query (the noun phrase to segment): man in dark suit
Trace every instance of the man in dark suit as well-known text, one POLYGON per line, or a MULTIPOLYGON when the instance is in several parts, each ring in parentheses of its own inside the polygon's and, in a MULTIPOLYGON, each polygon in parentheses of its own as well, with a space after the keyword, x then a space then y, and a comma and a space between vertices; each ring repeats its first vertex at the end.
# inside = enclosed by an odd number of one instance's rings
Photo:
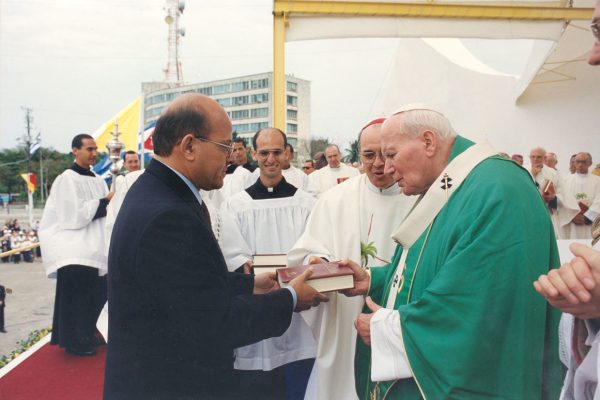
POLYGON ((207 210, 197 189, 211 190, 222 186, 228 158, 231 152, 231 124, 224 110, 213 100, 197 94, 186 94, 176 99, 158 120, 153 138, 156 157, 128 192, 114 226, 109 256, 109 338, 104 390, 104 399, 194 399, 231 398, 235 383, 231 378, 233 367, 233 349, 270 337, 282 335, 289 325, 293 310, 305 309, 327 299, 305 283, 310 271, 291 282, 292 288, 278 289, 272 273, 253 276, 228 272, 221 252, 211 229, 207 210))
POLYGON ((0 332, 5 333, 6 333, 5 327, 4 314, 5 303, 6 291, 4 286, 0 285, 0 332))

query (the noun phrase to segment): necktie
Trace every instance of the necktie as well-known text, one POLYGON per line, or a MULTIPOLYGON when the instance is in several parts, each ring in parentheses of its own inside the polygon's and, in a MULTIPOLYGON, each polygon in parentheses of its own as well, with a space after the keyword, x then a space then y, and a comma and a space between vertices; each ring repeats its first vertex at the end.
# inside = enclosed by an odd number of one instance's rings
POLYGON ((201 204, 201 211, 203 216, 207 221, 209 225, 211 225, 211 221, 210 214, 207 207, 205 202, 203 201, 201 204))

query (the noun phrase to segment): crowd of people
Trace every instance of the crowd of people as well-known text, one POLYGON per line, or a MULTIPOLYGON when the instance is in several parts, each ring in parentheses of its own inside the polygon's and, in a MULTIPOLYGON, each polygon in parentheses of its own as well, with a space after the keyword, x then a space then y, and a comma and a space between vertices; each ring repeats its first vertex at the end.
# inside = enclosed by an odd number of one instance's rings
MULTIPOLYGON (((34 223, 30 230, 22 229, 17 219, 8 219, 0 231, 1 253, 7 252, 11 250, 26 247, 39 242, 37 234, 37 225, 39 222, 34 223)), ((7 263, 12 262, 16 264, 20 263, 21 261, 30 263, 34 262, 35 257, 41 257, 41 252, 38 246, 35 248, 30 248, 5 256, 1 257, 2 263, 7 263)))
MULTIPOLYGON (((231 139, 231 122, 220 105, 204 95, 188 93, 176 98, 158 119, 153 136, 155 156, 145 170, 132 171, 116 180, 114 193, 90 170, 98 151, 93 137, 81 133, 71 141, 75 164, 54 181, 39 229, 47 275, 57 278, 52 341, 76 356, 94 356, 98 342, 94 327, 105 303, 108 344, 104 388, 104 399, 155 398, 331 399, 510 398, 518 399, 593 398, 597 388, 597 347, 591 342, 597 333, 600 314, 600 253, 585 245, 571 247, 576 258, 561 266, 556 238, 579 238, 589 242, 600 233, 600 179, 590 173, 592 155, 582 151, 573 158, 574 172, 556 172, 556 159, 539 147, 531 150, 529 167, 484 143, 476 143, 456 133, 443 113, 423 104, 404 105, 392 114, 366 123, 359 132, 360 168, 343 164, 338 146, 331 145, 298 168, 292 164, 294 150, 283 131, 271 126, 253 135, 249 160, 246 142, 231 139), (281 289, 275 273, 254 274, 255 255, 286 254, 288 266, 335 262, 351 271, 355 287, 323 294, 307 283, 314 271, 309 268, 281 289), (562 318, 559 356, 559 309, 574 316, 562 318)), ((589 64, 600 64, 599 9, 596 10, 595 43, 589 64)))

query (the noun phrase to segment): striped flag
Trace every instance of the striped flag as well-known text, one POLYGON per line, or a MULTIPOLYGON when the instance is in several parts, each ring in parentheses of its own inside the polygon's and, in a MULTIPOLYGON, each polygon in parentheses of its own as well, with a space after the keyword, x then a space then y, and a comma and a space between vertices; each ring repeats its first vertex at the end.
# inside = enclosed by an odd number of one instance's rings
POLYGON ((20 175, 22 178, 27 184, 28 191, 33 194, 35 192, 36 186, 36 175, 33 173, 24 173, 20 175))
POLYGON ((30 155, 34 155, 41 147, 41 132, 38 132, 38 133, 33 143, 31 144, 30 149, 30 155))

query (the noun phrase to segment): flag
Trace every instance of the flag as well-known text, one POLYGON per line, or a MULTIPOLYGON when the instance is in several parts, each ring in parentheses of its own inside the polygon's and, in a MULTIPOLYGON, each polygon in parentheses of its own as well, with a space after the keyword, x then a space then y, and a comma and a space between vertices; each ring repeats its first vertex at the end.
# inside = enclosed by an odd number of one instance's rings
POLYGON ((32 143, 30 147, 30 155, 33 155, 40 149, 41 145, 41 132, 38 132, 38 133, 35 139, 32 143))
POLYGON ((103 159, 102 159, 98 162, 92 167, 92 171, 105 180, 111 177, 110 166, 111 168, 112 163, 108 155, 105 155, 103 159))
POLYGON ((93 136, 100 151, 105 151, 107 142, 113 138, 115 120, 117 120, 119 125, 118 129, 121 134, 118 139, 125 144, 124 150, 136 150, 137 146, 141 105, 141 97, 138 97, 132 102, 97 129, 93 136))
POLYGON ((36 175, 33 173, 24 173, 20 175, 22 178, 27 184, 28 191, 33 194, 35 192, 36 186, 36 175))
POLYGON ((143 150, 145 154, 147 152, 153 154, 154 147, 153 145, 152 138, 156 124, 156 121, 150 124, 145 128, 143 136, 143 150))

